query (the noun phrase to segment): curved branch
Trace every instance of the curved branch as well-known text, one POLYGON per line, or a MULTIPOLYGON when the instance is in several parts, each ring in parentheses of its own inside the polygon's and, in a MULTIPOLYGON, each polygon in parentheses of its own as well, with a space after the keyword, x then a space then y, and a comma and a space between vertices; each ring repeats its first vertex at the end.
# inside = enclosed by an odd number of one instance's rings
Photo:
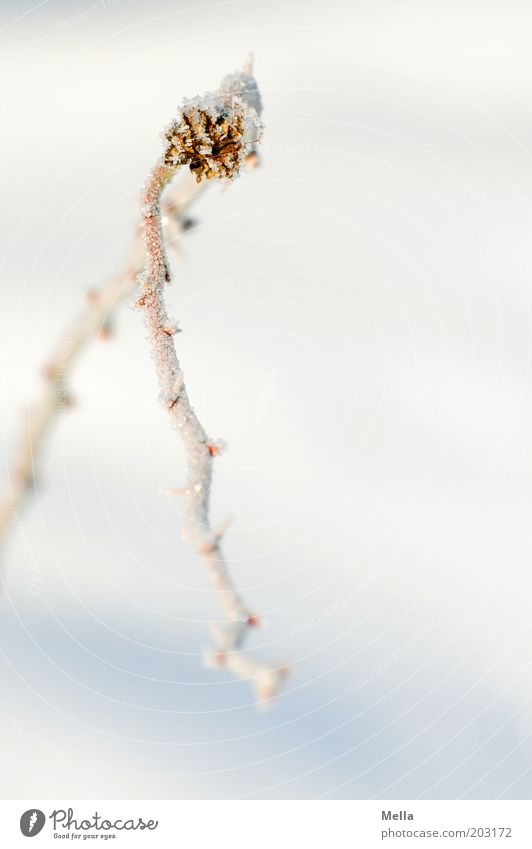
MULTIPOLYGON (((214 177, 233 177, 245 158, 246 150, 240 134, 246 118, 240 99, 228 106, 223 93, 221 106, 215 96, 191 102, 165 133, 172 156, 166 155, 153 169, 145 185, 141 203, 147 263, 145 273, 139 276, 142 291, 137 304, 144 311, 160 392, 160 398, 183 443, 187 464, 187 478, 183 496, 183 534, 205 562, 210 580, 219 598, 228 623, 212 626, 217 650, 209 659, 209 665, 223 666, 237 676, 251 680, 254 685, 258 701, 264 704, 276 695, 287 673, 286 666, 267 666, 244 652, 241 648, 248 631, 258 623, 232 582, 221 548, 222 532, 213 530, 210 520, 209 509, 213 458, 217 453, 191 405, 173 339, 174 329, 166 311, 163 288, 170 280, 170 271, 164 244, 161 221, 161 196, 182 164, 189 164, 199 180, 214 177), (231 141, 225 143, 217 135, 219 126, 231 141), (233 126, 230 108, 234 108, 235 117, 233 126), (224 153, 231 147, 231 158, 224 153)), ((241 79, 234 74, 230 82, 241 79)))

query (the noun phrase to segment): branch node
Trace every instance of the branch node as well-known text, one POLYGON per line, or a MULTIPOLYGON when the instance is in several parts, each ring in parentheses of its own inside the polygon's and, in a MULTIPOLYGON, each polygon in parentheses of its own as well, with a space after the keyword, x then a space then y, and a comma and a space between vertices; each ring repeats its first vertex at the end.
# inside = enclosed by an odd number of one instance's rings
POLYGON ((182 487, 175 487, 173 488, 169 488, 162 491, 162 495, 163 494, 169 497, 185 496, 187 492, 186 488, 182 487))
POLYGON ((207 448, 211 457, 217 456, 223 453, 227 448, 227 443, 223 440, 218 440, 214 441, 207 442, 207 448))
POLYGON ((168 336, 172 336, 178 333, 182 332, 182 331, 178 323, 174 320, 170 320, 163 324, 162 328, 164 333, 168 336))
POLYGON ((109 341, 114 335, 114 328, 112 322, 108 320, 105 320, 102 325, 100 329, 98 334, 98 338, 103 341, 109 341))

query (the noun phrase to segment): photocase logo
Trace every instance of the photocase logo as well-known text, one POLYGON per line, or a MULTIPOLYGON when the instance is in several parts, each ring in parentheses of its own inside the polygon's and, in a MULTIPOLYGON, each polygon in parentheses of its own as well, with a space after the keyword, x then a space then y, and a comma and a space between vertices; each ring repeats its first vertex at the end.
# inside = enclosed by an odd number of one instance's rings
POLYGON ((46 821, 46 818, 44 813, 38 809, 30 809, 23 813, 20 819, 20 829, 23 835, 27 837, 32 837, 40 833, 44 826, 46 821))
MULTIPOLYGON (((83 837, 84 841, 88 837, 107 839, 118 836, 110 832, 153 831, 157 829, 160 821, 151 819, 145 821, 143 817, 131 818, 121 818, 110 820, 96 811, 92 814, 83 818, 76 819, 73 808, 69 807, 68 809, 54 809, 48 818, 55 837, 63 838, 79 837, 83 836, 79 832, 84 832, 83 837)), ((21 815, 20 822, 20 830, 25 837, 33 837, 41 832, 45 824, 47 817, 40 809, 32 808, 21 815)))

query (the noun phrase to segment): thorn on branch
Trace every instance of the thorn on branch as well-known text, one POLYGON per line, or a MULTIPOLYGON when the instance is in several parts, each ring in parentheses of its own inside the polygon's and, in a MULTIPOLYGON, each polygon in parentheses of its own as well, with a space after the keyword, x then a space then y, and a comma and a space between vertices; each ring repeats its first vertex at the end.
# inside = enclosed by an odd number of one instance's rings
POLYGON ((94 304, 98 303, 101 297, 101 294, 99 290, 92 287, 87 289, 85 297, 88 304, 94 304))
POLYGON ((261 162, 260 157, 257 151, 251 150, 246 156, 244 161, 245 167, 249 170, 253 170, 259 167, 261 162))
POLYGON ((183 218, 181 221, 181 228, 184 233, 189 231, 194 228, 198 226, 197 220, 190 218, 183 218))
POLYGON ((207 443, 207 447, 209 454, 213 457, 217 456, 224 452, 227 448, 227 444, 222 440, 218 440, 207 443))
POLYGON ((161 403, 166 409, 171 410, 177 403, 180 397, 178 392, 173 391, 171 392, 160 392, 159 398, 161 403))
POLYGON ((49 363, 42 368, 41 373, 44 379, 51 382, 55 382, 60 374, 60 371, 56 363, 49 363))
POLYGON ((187 492, 186 488, 182 487, 173 487, 175 488, 170 488, 163 491, 163 495, 164 494, 169 497, 185 496, 187 492))
POLYGON ((112 322, 108 320, 103 322, 98 334, 98 338, 102 341, 109 341, 114 335, 114 328, 112 322))
POLYGON ((217 536, 215 535, 212 540, 203 543, 200 548, 200 553, 206 556, 212 555, 216 552, 218 548, 218 544, 219 540, 217 536))
POLYGON ((214 651, 209 651, 204 653, 203 659, 203 663, 205 667, 211 669, 223 667, 226 663, 227 659, 227 654, 224 650, 220 650, 214 651))
POLYGON ((162 326, 163 331, 167 336, 172 336, 178 333, 182 332, 182 330, 177 322, 173 320, 171 320, 162 326))
POLYGON ((74 397, 68 391, 63 391, 58 394, 58 406, 60 410, 68 410, 73 409, 76 405, 76 401, 74 397))
POLYGON ((218 544, 220 542, 230 526, 233 521, 233 516, 228 516, 226 520, 218 527, 214 533, 214 537, 218 544))
POLYGON ((262 671, 256 676, 254 681, 256 693, 257 701, 263 709, 268 708, 279 693, 286 679, 290 673, 289 667, 285 665, 281 665, 276 668, 268 668, 262 671))

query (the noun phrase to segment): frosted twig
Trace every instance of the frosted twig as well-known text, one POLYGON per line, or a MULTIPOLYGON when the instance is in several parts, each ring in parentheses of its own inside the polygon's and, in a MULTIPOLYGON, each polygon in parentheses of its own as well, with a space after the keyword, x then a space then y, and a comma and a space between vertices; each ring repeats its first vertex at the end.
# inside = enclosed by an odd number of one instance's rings
POLYGON ((261 103, 257 85, 249 70, 225 77, 219 90, 215 93, 185 101, 177 117, 164 131, 164 153, 153 169, 145 185, 141 203, 147 263, 146 270, 139 278, 141 289, 138 306, 144 311, 162 402, 182 440, 187 462, 187 478, 183 493, 182 532, 205 562, 211 582, 220 599, 228 623, 211 626, 217 649, 208 660, 209 665, 222 666, 236 675, 252 681, 259 702, 266 703, 276 695, 286 674, 286 667, 265 665, 241 650, 249 629, 259 624, 232 582, 221 548, 222 530, 216 531, 210 526, 209 507, 213 459, 219 451, 207 435, 190 403, 172 334, 164 300, 164 286, 172 279, 164 243, 161 220, 161 196, 181 166, 188 165, 198 182, 214 178, 231 179, 236 176, 255 145, 261 130, 260 119, 261 103))
MULTIPOLYGON (((123 272, 109 279, 99 291, 90 290, 80 315, 72 321, 54 354, 43 370, 44 386, 39 397, 27 413, 20 434, 15 458, 10 471, 7 491, 0 503, 0 541, 2 541, 10 525, 15 519, 28 495, 34 487, 38 464, 46 436, 53 427, 58 415, 73 403, 66 384, 76 360, 94 338, 108 335, 113 317, 136 288, 138 275, 144 266, 144 247, 142 230, 137 226, 133 239, 130 256, 123 272)), ((165 239, 177 251, 181 234, 188 228, 187 214, 190 207, 204 189, 204 185, 190 179, 177 186, 167 202, 165 209, 165 239)))

